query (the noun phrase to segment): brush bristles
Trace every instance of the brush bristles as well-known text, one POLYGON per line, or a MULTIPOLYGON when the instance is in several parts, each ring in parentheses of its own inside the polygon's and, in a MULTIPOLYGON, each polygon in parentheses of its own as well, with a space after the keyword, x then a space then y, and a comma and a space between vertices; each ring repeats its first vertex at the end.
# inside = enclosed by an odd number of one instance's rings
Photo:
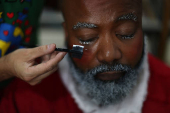
POLYGON ((73 45, 73 47, 71 51, 72 55, 72 57, 79 58, 80 60, 83 54, 83 52, 84 46, 77 45, 73 45))
POLYGON ((78 51, 82 53, 83 53, 84 46, 77 45, 73 45, 72 51, 73 50, 78 51))
POLYGON ((78 45, 73 45, 73 47, 79 47, 84 48, 84 46, 78 45))

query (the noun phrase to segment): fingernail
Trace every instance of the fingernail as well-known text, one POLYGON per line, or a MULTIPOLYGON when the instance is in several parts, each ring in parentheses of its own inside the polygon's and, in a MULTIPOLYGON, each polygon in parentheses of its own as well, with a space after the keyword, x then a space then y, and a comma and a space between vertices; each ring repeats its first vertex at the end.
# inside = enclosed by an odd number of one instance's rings
POLYGON ((50 49, 51 43, 49 46, 48 44, 48 49, 50 49))
POLYGON ((49 46, 48 44, 48 49, 50 49, 53 45, 54 44, 50 44, 49 46))

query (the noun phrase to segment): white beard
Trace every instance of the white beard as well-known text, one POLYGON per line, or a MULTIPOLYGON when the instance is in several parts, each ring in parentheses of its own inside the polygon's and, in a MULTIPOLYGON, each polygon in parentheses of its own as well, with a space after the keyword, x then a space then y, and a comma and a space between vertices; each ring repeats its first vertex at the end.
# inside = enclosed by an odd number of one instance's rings
MULTIPOLYGON (((141 111, 145 97, 147 93, 147 85, 149 77, 149 70, 147 58, 146 46, 145 44, 144 57, 143 61, 140 68, 139 80, 138 78, 137 84, 133 89, 132 91, 124 100, 117 104, 104 107, 100 107, 89 98, 87 96, 83 91, 79 90, 79 88, 73 78, 71 74, 70 68, 68 63, 67 58, 64 58, 59 65, 60 72, 61 78, 65 85, 68 90, 74 99, 80 109, 85 113, 124 113, 141 113, 141 111)), ((145 42, 146 44, 146 41, 145 42)))

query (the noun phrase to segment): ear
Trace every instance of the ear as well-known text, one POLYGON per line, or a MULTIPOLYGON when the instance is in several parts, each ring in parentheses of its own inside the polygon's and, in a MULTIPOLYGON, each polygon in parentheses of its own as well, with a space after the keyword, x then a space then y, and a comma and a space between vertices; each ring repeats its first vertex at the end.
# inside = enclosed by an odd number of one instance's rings
POLYGON ((66 27, 66 23, 64 22, 63 21, 62 25, 64 29, 65 40, 67 41, 68 39, 68 31, 66 27))

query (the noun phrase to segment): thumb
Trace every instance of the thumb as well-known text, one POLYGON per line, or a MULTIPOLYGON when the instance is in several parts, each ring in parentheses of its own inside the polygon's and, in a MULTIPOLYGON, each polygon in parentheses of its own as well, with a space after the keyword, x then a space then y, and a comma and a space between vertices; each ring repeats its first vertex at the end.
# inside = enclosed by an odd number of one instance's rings
POLYGON ((30 54, 31 58, 29 59, 34 59, 45 55, 48 54, 52 53, 54 51, 56 47, 56 45, 54 44, 49 44, 51 45, 46 45, 37 47, 32 49, 30 49, 30 54))

